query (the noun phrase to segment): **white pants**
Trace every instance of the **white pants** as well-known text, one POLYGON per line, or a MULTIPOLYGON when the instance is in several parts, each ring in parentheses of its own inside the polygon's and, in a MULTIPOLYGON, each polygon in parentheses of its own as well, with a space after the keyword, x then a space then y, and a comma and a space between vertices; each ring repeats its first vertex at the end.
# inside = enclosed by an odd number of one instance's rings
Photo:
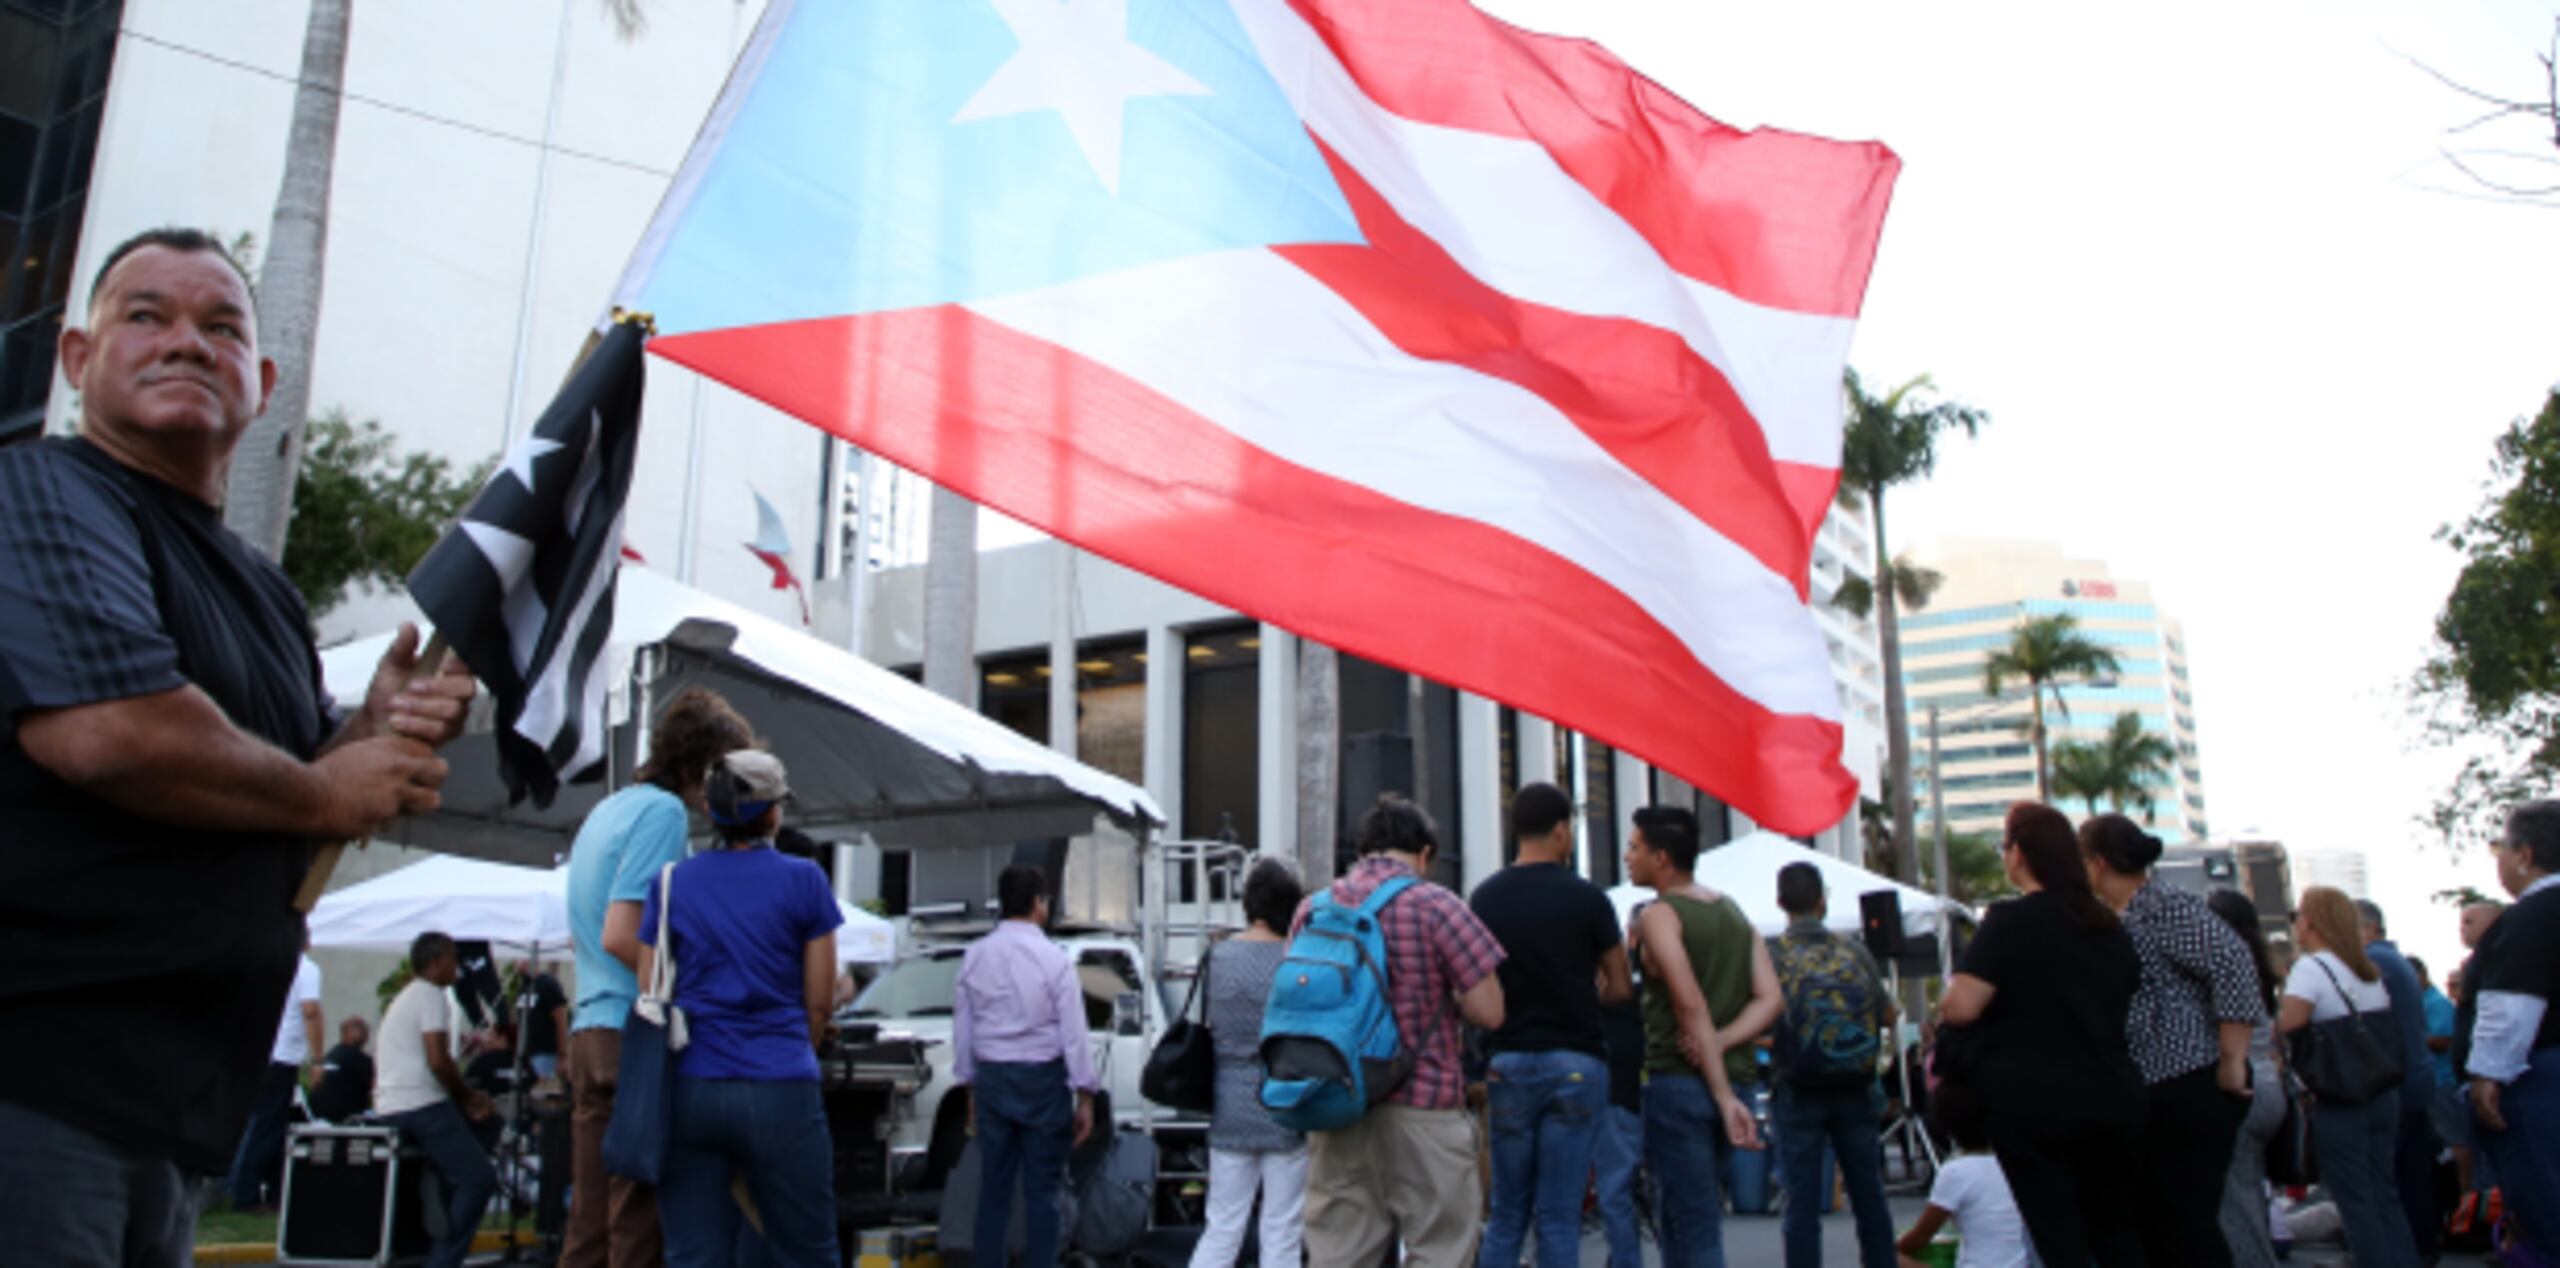
POLYGON ((1268 1268, 1295 1268, 1300 1263, 1305 1191, 1310 1156, 1304 1147, 1288 1152, 1250 1153, 1211 1149, 1205 1230, 1190 1261, 1190 1268, 1233 1268, 1240 1250, 1258 1189, 1262 1198, 1258 1262, 1268 1268))

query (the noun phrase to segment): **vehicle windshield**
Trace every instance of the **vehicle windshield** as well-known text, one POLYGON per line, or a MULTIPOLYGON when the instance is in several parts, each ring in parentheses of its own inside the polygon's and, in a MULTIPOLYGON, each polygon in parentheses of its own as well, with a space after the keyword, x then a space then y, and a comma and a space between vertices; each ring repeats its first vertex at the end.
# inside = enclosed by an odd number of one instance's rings
POLYGON ((963 958, 960 953, 914 957, 895 965, 867 987, 853 1003, 852 1017, 890 1019, 951 1016, 957 977, 963 958))

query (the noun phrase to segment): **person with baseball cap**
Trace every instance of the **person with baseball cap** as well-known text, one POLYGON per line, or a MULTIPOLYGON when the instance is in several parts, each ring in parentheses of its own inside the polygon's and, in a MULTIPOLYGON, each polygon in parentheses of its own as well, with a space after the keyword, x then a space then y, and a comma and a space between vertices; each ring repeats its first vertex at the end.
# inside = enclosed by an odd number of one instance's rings
POLYGON ((781 1265, 839 1265, 829 1143, 815 1054, 831 1011, 837 967, 835 934, 843 916, 824 874, 814 863, 773 849, 789 789, 783 762, 761 750, 740 749, 721 756, 711 767, 703 797, 718 844, 664 871, 648 888, 641 920, 640 981, 649 981, 658 955, 673 959, 675 1006, 684 1015, 689 1041, 677 1058, 671 1145, 656 1197, 670 1263, 724 1262, 738 1242, 741 1209, 732 1195, 733 1181, 742 1181, 758 1213, 771 1262, 781 1265))

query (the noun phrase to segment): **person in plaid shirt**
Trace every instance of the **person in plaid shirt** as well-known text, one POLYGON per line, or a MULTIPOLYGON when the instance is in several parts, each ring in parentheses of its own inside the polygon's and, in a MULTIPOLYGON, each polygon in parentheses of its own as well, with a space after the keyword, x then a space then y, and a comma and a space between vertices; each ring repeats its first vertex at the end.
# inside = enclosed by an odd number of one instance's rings
MULTIPOLYGON (((1408 887, 1380 912, 1388 962, 1388 996, 1403 1042, 1418 1057, 1411 1077, 1358 1123, 1338 1131, 1312 1133, 1304 1244, 1312 1264, 1375 1264, 1400 1239, 1409 1268, 1453 1268, 1472 1263, 1482 1223, 1475 1131, 1464 1107, 1460 1023, 1498 1030, 1504 1019, 1503 995, 1495 970, 1505 956, 1498 942, 1455 893, 1427 882, 1408 887)), ((1361 861, 1330 888, 1334 902, 1356 906, 1385 881, 1400 875, 1425 876, 1437 847, 1436 829, 1426 811, 1400 796, 1387 793, 1360 818, 1353 835, 1361 861)), ((1291 933, 1304 926, 1310 907, 1301 905, 1291 933)))

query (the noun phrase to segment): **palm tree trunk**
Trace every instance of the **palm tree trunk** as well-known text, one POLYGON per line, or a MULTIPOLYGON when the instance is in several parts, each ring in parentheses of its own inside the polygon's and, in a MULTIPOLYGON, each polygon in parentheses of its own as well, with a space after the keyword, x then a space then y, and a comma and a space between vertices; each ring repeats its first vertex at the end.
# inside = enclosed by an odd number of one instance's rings
POLYGON ((930 690, 966 705, 976 703, 974 650, 977 506, 963 495, 936 484, 931 507, 924 593, 924 685, 930 690))
POLYGON ((1335 650, 1312 639, 1298 639, 1299 658, 1295 705, 1297 712, 1298 861, 1309 893, 1333 880, 1338 831, 1337 819, 1339 764, 1339 661, 1335 650))
POLYGON ((236 449, 226 497, 225 522, 271 559, 282 559, 309 407, 313 349, 323 290, 327 227, 352 0, 311 0, 298 85, 295 95, 285 166, 260 272, 258 300, 261 350, 278 365, 277 387, 265 413, 251 425, 236 449))
POLYGON ((1909 729, 1899 646, 1898 601, 1891 571, 1881 484, 1866 489, 1872 520, 1875 554, 1874 587, 1884 687, 1892 824, 1893 873, 1901 883, 1917 885, 1918 878, 1909 729))
POLYGON ((2031 683, 2032 730, 2037 778, 2037 798, 2039 802, 2050 802, 2050 779, 2047 730, 2045 721, 2044 690, 2042 683, 2031 683))

